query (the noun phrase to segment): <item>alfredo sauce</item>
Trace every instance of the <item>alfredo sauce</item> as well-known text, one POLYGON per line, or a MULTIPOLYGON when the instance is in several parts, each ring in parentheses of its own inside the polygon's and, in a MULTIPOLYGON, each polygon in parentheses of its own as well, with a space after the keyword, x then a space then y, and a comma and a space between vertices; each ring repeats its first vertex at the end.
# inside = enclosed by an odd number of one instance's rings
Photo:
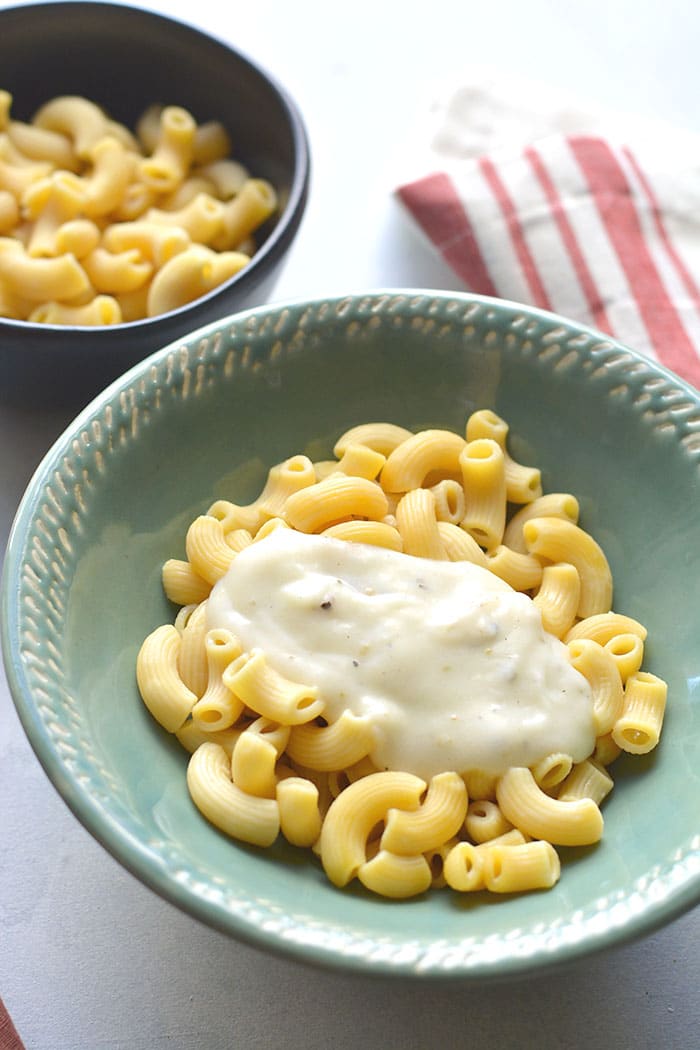
POLYGON ((214 586, 207 608, 208 626, 232 630, 245 649, 261 648, 271 666, 294 681, 317 686, 325 705, 324 717, 332 723, 347 709, 371 719, 376 743, 371 757, 378 768, 408 771, 426 779, 441 771, 483 770, 497 775, 512 766, 530 766, 552 752, 564 752, 581 762, 595 747, 589 683, 569 663, 566 647, 542 628, 540 614, 528 596, 518 593, 490 572, 470 563, 425 560, 376 547, 278 529, 238 554, 226 576, 214 586))

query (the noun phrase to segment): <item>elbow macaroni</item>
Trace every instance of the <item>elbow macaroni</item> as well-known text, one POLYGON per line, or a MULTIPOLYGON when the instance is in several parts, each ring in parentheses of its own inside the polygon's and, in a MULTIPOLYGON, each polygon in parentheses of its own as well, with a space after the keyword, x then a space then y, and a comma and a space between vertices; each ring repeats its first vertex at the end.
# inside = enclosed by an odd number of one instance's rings
POLYGON ((103 326, 155 316, 182 307, 225 283, 248 264, 256 249, 255 232, 278 208, 277 192, 267 180, 254 177, 231 156, 229 135, 217 120, 198 124, 188 111, 176 106, 149 108, 138 123, 135 134, 112 120, 93 101, 76 96, 58 96, 42 106, 29 124, 11 117, 12 95, 0 90, 0 238, 11 241, 15 254, 6 259, 6 247, 0 254, 0 315, 34 323, 103 326))
POLYGON ((612 610, 612 577, 603 551, 579 523, 579 503, 568 493, 541 494, 539 471, 513 461, 506 450, 507 424, 490 410, 470 415, 464 437, 445 430, 409 431, 390 423, 368 423, 351 428, 336 441, 333 460, 315 462, 300 453, 271 468, 259 499, 243 507, 220 498, 192 523, 185 538, 185 559, 171 558, 162 567, 166 597, 181 607, 174 624, 158 627, 143 643, 137 662, 137 683, 150 713, 190 752, 187 780, 193 802, 210 822, 235 838, 264 847, 281 833, 293 846, 313 849, 331 883, 341 888, 354 879, 381 896, 402 900, 445 885, 455 891, 505 894, 551 888, 561 875, 556 847, 596 844, 604 832, 601 805, 614 785, 607 768, 622 751, 644 755, 658 743, 666 705, 666 683, 641 668, 646 630, 638 621, 612 610), (241 550, 281 527, 326 535, 351 543, 374 544, 430 560, 467 560, 486 568, 532 598, 546 629, 566 645, 572 666, 589 681, 595 748, 583 762, 554 749, 529 766, 516 766, 496 775, 478 769, 446 770, 426 781, 405 770, 377 769, 372 758, 376 733, 371 718, 346 710, 334 721, 325 721, 323 697, 313 684, 291 681, 268 664, 264 649, 244 650, 230 631, 207 630, 206 605, 212 586, 225 574, 241 550))

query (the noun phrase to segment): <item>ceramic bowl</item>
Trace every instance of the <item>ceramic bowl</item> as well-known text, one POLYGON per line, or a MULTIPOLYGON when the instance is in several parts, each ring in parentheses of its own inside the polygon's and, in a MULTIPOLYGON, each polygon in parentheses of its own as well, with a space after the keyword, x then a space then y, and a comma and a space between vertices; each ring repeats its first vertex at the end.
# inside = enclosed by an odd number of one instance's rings
POLYGON ((259 247, 251 263, 228 281, 192 304, 151 319, 100 328, 32 324, 0 317, 0 389, 5 396, 38 402, 70 399, 76 409, 134 363, 192 330, 240 309, 266 301, 302 219, 308 191, 309 151, 303 119, 289 95, 268 73, 229 44, 180 21, 134 7, 100 2, 59 2, 0 9, 0 87, 13 94, 12 117, 28 121, 41 105, 57 94, 85 95, 131 129, 150 103, 184 106, 200 121, 221 120, 231 134, 236 158, 276 187, 281 202, 277 214, 260 230, 259 247))
POLYGON ((3 648, 11 690, 28 737, 53 784, 81 821, 115 857, 155 891, 206 923, 255 945, 328 967, 417 978, 498 979, 555 965, 648 932, 696 903, 700 895, 700 650, 697 643, 697 553, 700 542, 700 396, 681 380, 601 335, 545 312, 469 295, 386 290, 343 298, 285 304, 243 312, 156 353, 103 392, 71 425, 40 464, 20 507, 9 543, 3 587, 3 648), (475 407, 490 407, 509 421, 513 456, 541 466, 545 491, 573 491, 580 499, 582 522, 604 546, 615 576, 615 607, 649 626, 645 665, 669 682, 669 705, 661 744, 647 758, 620 758, 614 768, 615 788, 604 804, 605 835, 596 848, 563 850, 562 879, 552 891, 497 898, 437 891, 400 904, 371 897, 357 882, 342 891, 330 885, 313 855, 279 843, 267 852, 237 844, 213 829, 193 807, 185 786, 186 753, 151 720, 137 693, 134 667, 144 635, 174 616, 160 589, 160 566, 167 557, 182 557, 185 527, 218 496, 245 502, 255 498, 270 465, 297 451, 327 459, 338 434, 357 422, 384 419, 412 428, 443 426, 459 430, 475 407))

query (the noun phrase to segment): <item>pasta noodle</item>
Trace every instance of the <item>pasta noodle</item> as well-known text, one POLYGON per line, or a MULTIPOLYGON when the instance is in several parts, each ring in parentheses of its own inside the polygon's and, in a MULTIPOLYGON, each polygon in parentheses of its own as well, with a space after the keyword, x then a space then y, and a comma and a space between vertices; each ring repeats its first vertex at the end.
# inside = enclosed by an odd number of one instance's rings
POLYGON ((112 119, 94 102, 79 96, 58 96, 43 104, 29 123, 12 118, 12 94, 0 90, 0 238, 12 243, 11 259, 6 243, 0 252, 0 315, 33 323, 103 327, 160 315, 192 302, 224 284, 248 264, 256 250, 256 231, 278 208, 276 188, 232 158, 228 131, 215 119, 198 124, 193 115, 179 106, 150 106, 136 124, 136 134, 112 119))
MULTIPOLYGON (((293 846, 314 851, 331 883, 340 888, 356 878, 370 892, 400 900, 443 887, 459 892, 518 893, 550 889, 561 875, 556 846, 594 845, 604 833, 601 806, 614 785, 607 768, 622 751, 644 755, 659 742, 666 704, 666 682, 642 669, 646 630, 638 621, 612 610, 612 577, 602 549, 580 524, 578 500, 568 493, 541 494, 539 470, 512 461, 506 448, 507 424, 488 409, 471 414, 463 437, 445 430, 410 431, 391 423, 366 423, 348 429, 334 445, 335 459, 315 462, 299 453, 270 468, 262 493, 248 506, 217 499, 187 529, 184 558, 168 558, 161 571, 165 594, 180 609, 173 624, 159 626, 144 640, 137 662, 137 683, 150 713, 190 752, 187 781, 194 804, 212 824, 242 841, 266 847, 280 834, 293 846), (498 581, 498 587, 528 595, 538 618, 587 692, 590 733, 587 753, 544 745, 531 763, 446 769, 431 774, 380 765, 375 715, 347 707, 334 714, 321 685, 283 674, 262 646, 244 646, 236 631, 210 625, 218 587, 246 548, 263 553, 260 544, 279 530, 288 538, 302 532, 370 550, 384 547, 381 557, 424 559, 417 586, 429 590, 439 563, 462 562, 498 581)), ((295 611, 313 606, 316 616, 327 616, 333 601, 314 598, 304 575, 294 591, 295 611)), ((348 661, 343 676, 351 676, 363 650, 360 638, 357 660, 348 661)), ((150 141, 152 113, 138 133, 150 141)), ((214 153, 219 132, 212 128, 209 148, 214 153)), ((439 690, 439 668, 434 668, 434 690, 439 690)), ((257 590, 245 600, 258 603, 257 590)), ((478 629, 490 631, 487 618, 478 629)))

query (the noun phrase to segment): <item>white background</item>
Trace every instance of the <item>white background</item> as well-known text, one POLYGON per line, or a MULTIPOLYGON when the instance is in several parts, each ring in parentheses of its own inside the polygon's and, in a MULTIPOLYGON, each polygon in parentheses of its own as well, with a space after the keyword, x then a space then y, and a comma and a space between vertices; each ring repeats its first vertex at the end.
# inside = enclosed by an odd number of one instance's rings
MULTIPOLYGON (((56 796, 26 743, 0 670, 0 992, 29 1050, 213 1050, 282 1047, 286 1050, 493 1047, 666 1050, 700 1045, 700 910, 642 941, 580 962, 557 974, 499 986, 445 987, 327 975, 247 948, 197 923, 144 888, 95 843, 56 796)), ((562 91, 580 93, 594 103, 652 116, 700 131, 698 47, 700 16, 697 0, 591 0, 574 4, 566 0, 358 1, 342 5, 316 0, 163 2, 146 4, 227 38, 274 73, 299 103, 307 121, 314 156, 310 207, 273 299, 347 292, 375 286, 461 287, 409 227, 389 195, 412 135, 420 151, 419 116, 446 76, 471 78, 475 63, 551 83, 553 106, 562 91)), ((24 486, 43 453, 69 419, 64 412, 33 413, 0 408, 0 551, 24 486)))

